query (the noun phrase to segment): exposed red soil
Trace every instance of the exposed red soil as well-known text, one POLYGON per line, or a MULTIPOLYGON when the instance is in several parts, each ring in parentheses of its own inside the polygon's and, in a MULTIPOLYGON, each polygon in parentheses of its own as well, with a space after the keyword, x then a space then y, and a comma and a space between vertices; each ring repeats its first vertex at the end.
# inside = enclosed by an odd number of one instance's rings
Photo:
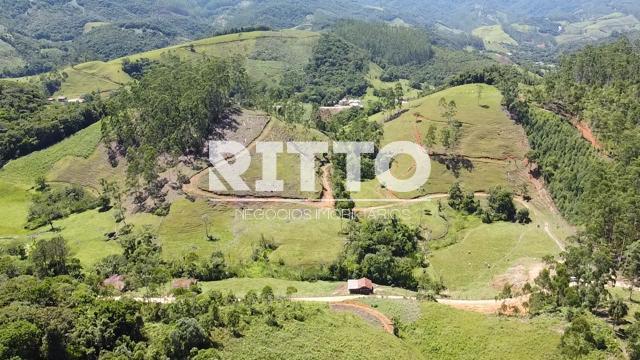
POLYGON ((390 319, 380 312, 367 305, 354 301, 334 303, 330 304, 331 309, 336 311, 349 312, 353 313, 362 318, 366 321, 373 324, 379 324, 387 333, 393 334, 393 323, 390 319))

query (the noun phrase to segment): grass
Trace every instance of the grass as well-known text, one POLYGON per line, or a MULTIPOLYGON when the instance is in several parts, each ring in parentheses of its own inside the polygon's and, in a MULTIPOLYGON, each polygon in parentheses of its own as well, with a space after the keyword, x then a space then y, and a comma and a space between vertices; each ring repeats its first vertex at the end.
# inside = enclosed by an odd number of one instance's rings
POLYGON ((35 179, 39 176, 45 176, 50 170, 54 168, 55 163, 69 156, 75 157, 88 158, 93 154, 101 138, 100 121, 82 130, 70 137, 44 150, 38 151, 9 162, 0 171, 0 181, 14 184, 16 187, 29 188, 33 186, 35 179))
POLYGON ((234 241, 226 250, 231 255, 239 259, 248 259, 261 237, 274 241, 279 246, 269 257, 272 262, 281 263, 289 267, 299 268, 322 265, 328 265, 334 261, 343 250, 344 238, 340 233, 342 226, 346 227, 346 221, 337 218, 331 209, 318 209, 296 205, 285 205, 272 208, 275 212, 270 213, 290 217, 290 219, 282 220, 273 220, 267 208, 266 217, 262 219, 243 219, 241 215, 236 215, 234 229, 236 237, 234 241))
POLYGON ((343 282, 338 282, 318 281, 314 282, 296 281, 268 278, 234 278, 219 281, 205 282, 198 282, 203 292, 214 290, 220 291, 224 293, 231 291, 237 296, 243 297, 248 291, 253 290, 259 293, 266 286, 270 286, 273 290, 276 296, 287 296, 287 288, 293 287, 298 291, 292 296, 327 296, 332 294, 343 282))
POLYGON ((421 310, 422 316, 413 326, 406 336, 406 341, 415 347, 419 353, 419 357, 434 359, 557 359, 561 357, 558 348, 563 324, 559 320, 542 317, 527 320, 490 316, 453 309, 446 306, 434 303, 421 303, 421 310))
POLYGON ((574 23, 569 23, 564 26, 564 32, 556 37, 556 41, 561 45, 574 42, 592 41, 606 38, 612 35, 614 32, 625 33, 640 29, 640 22, 634 15, 627 15, 620 13, 613 13, 597 19, 574 23))
POLYGON ((232 241, 233 237, 232 231, 233 215, 232 210, 224 206, 211 206, 205 201, 199 200, 194 203, 181 199, 173 203, 169 214, 162 221, 159 228, 159 239, 163 249, 163 257, 168 258, 179 258, 188 253, 193 252, 206 257, 214 251, 221 250, 222 245, 232 241), (205 220, 209 224, 210 234, 215 234, 220 240, 215 242, 207 240, 206 235, 205 220))
MULTIPOLYGON (((279 82, 286 68, 304 66, 310 57, 312 48, 320 35, 312 32, 293 30, 284 30, 282 31, 262 31, 224 35, 195 41, 133 55, 107 62, 95 61, 66 68, 62 70, 67 76, 56 96, 78 97, 96 91, 106 95, 133 80, 127 74, 122 71, 122 63, 125 58, 134 61, 141 58, 161 61, 164 56, 172 55, 186 59, 200 59, 204 56, 209 57, 239 57, 246 60, 247 72, 255 80, 263 80, 268 83, 279 82), (257 46, 263 47, 273 47, 278 44, 286 44, 276 49, 281 53, 281 58, 275 61, 249 59, 257 46)), ((15 80, 24 81, 38 81, 37 77, 26 77, 15 80)), ((90 29, 103 24, 97 23, 88 23, 90 29)))
POLYGON ((23 226, 26 222, 30 198, 29 193, 22 188, 16 186, 8 182, 0 181, 0 220, 0 238, 9 236, 9 237, 23 234, 27 232, 23 226))
POLYGON ((46 176, 47 182, 58 182, 78 184, 92 189, 96 192, 100 187, 100 179, 106 179, 112 181, 121 181, 126 177, 126 165, 121 158, 118 167, 114 168, 106 161, 107 155, 105 147, 100 144, 89 157, 70 156, 66 156, 56 162, 46 176))
MULTIPOLYGON (((461 181, 471 191, 485 191, 497 185, 511 186, 527 150, 526 137, 522 129, 506 116, 501 107, 502 96, 496 88, 491 86, 474 84, 451 88, 411 102, 405 107, 410 110, 397 119, 384 124, 384 137, 382 145, 395 141, 409 141, 421 143, 430 126, 435 126, 439 138, 439 130, 446 126, 446 120, 440 115, 442 111, 437 104, 443 96, 447 101, 456 101, 458 111, 456 118, 462 122, 462 136, 455 153, 466 158, 471 166, 460 170, 457 177, 443 164, 438 162, 432 156, 431 167, 431 175, 426 185, 414 192, 394 194, 397 198, 413 198, 429 194, 447 192, 452 182, 461 181)), ((390 197, 389 192, 381 188, 377 180, 364 182, 362 192, 352 194, 355 199, 372 199, 390 197)), ((398 178, 410 176, 415 165, 411 158, 404 156, 398 156, 392 167, 393 172, 398 178)), ((446 153, 442 146, 437 145, 430 149, 436 153, 446 153)), ((371 121, 379 120, 374 116, 371 121)))
MULTIPOLYGON (((496 285, 492 284, 499 275, 505 274, 510 268, 520 265, 527 269, 539 262, 544 255, 555 255, 559 251, 553 241, 537 224, 523 225, 508 223, 495 223, 490 225, 484 224, 473 225, 459 233, 460 239, 452 245, 433 251, 428 258, 431 264, 430 271, 438 275, 442 276, 449 293, 453 298, 486 299, 492 299, 501 289, 502 284, 496 285)), ((526 281, 528 275, 525 271, 523 280, 526 281)), ((512 284, 515 279, 511 278, 512 284)))
POLYGON ((24 229, 31 196, 30 189, 34 184, 37 177, 44 176, 55 167, 57 162, 68 157, 87 159, 95 150, 100 138, 100 124, 96 123, 68 138, 44 150, 35 152, 7 163, 0 171, 0 219, 0 237, 10 237, 29 233, 24 229))
POLYGON ((417 358, 440 359, 557 359, 561 358, 558 347, 563 323, 558 319, 543 317, 528 320, 490 316, 452 309, 435 303, 401 302, 386 300, 366 300, 389 316, 398 316, 407 327, 403 332, 404 338, 398 338, 384 332, 349 313, 336 313, 326 309, 325 305, 303 304, 307 308, 317 308, 316 315, 308 317, 304 322, 290 322, 280 329, 257 324, 244 333, 243 338, 231 339, 224 343, 223 358, 244 359, 256 358, 273 359, 322 359, 326 358, 341 359, 413 359, 417 358))
POLYGON ((213 205, 201 200, 194 203, 184 200, 179 200, 174 203, 168 216, 164 218, 159 229, 159 238, 163 247, 163 255, 168 258, 178 258, 192 251, 206 257, 213 251, 222 251, 227 257, 228 262, 235 265, 251 262, 251 255, 262 236, 278 244, 278 248, 269 255, 270 262, 279 263, 291 268, 298 268, 328 264, 336 258, 342 249, 344 241, 340 234, 341 220, 335 218, 330 210, 324 211, 302 206, 286 205, 271 208, 258 206, 254 208, 233 209, 222 205, 213 205), (208 218, 210 232, 218 237, 219 241, 208 241, 205 236, 204 215, 208 218), (291 220, 274 220, 271 216, 288 216, 288 209, 293 215, 291 220))
POLYGON ((492 51, 500 53, 507 53, 508 49, 504 45, 518 46, 518 42, 509 36, 503 29, 501 25, 493 25, 489 26, 484 26, 476 28, 472 32, 473 35, 482 39, 484 43, 486 49, 492 51))
MULTIPOLYGON (((289 198, 316 199, 320 197, 322 187, 320 181, 320 176, 316 176, 316 191, 312 192, 304 192, 300 191, 300 155, 286 153, 286 144, 284 144, 283 153, 278 155, 277 172, 277 177, 284 182, 284 192, 278 192, 276 196, 289 198)), ((326 139, 326 136, 316 130, 308 129, 301 125, 285 123, 276 119, 272 119, 271 131, 261 141, 270 142, 309 141, 320 141, 326 139)), ((257 181, 263 178, 262 174, 263 170, 262 155, 255 152, 255 148, 250 148, 251 164, 249 169, 241 176, 249 188, 254 189, 257 181)), ((223 191, 217 193, 227 195, 245 196, 247 195, 260 196, 275 196, 267 192, 262 193, 252 190, 247 192, 229 191, 227 192, 223 191)), ((204 190, 209 190, 209 178, 205 175, 198 186, 204 190)), ((321 173, 318 169, 317 173, 321 173)))
POLYGON ((371 85, 367 90, 367 92, 363 98, 363 103, 366 107, 370 103, 381 99, 374 95, 374 90, 393 88, 399 83, 402 85, 405 98, 417 98, 420 91, 416 89, 410 88, 410 80, 400 80, 397 82, 385 82, 380 79, 383 73, 383 69, 378 65, 374 63, 369 63, 369 71, 366 77, 371 85))
POLYGON ((416 354, 411 346, 396 337, 366 323, 355 315, 348 313, 338 313, 328 310, 326 305, 317 305, 305 304, 304 306, 318 309, 316 315, 308 317, 304 322, 292 322, 279 329, 260 324, 252 327, 246 332, 242 338, 232 339, 224 345, 223 358, 236 359, 354 359, 414 359, 416 354))

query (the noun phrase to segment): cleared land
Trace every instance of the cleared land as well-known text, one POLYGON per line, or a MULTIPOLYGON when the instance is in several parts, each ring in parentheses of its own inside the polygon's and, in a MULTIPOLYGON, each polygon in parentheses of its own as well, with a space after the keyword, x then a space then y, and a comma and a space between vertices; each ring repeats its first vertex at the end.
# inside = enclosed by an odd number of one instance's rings
POLYGON ((556 36, 556 40, 560 45, 575 42, 580 42, 595 41, 609 37, 615 32, 622 33, 626 33, 640 30, 640 22, 634 15, 627 15, 620 13, 614 13, 609 15, 598 18, 598 19, 574 23, 567 23, 564 27, 562 34, 556 36))
MULTIPOLYGON (((77 65, 62 70, 67 76, 56 96, 78 97, 95 91, 100 93, 107 94, 132 80, 127 74, 122 71, 122 61, 127 58, 133 61, 142 58, 160 61, 166 56, 177 56, 184 59, 199 59, 206 57, 238 58, 245 62, 249 76, 257 80, 264 80, 270 83, 279 81, 285 69, 293 67, 301 67, 306 64, 311 54, 311 50, 320 35, 316 33, 296 30, 284 30, 282 31, 260 31, 225 35, 199 40, 165 48, 133 55, 107 62, 96 61, 77 65)), ((18 79, 24 81, 37 80, 34 76, 18 79)))
MULTIPOLYGON (((447 192, 452 183, 456 181, 462 182, 469 191, 486 191, 495 185, 515 186, 516 173, 522 170, 524 157, 527 150, 526 136, 521 128, 508 118, 501 106, 502 95, 495 87, 474 84, 451 88, 411 102, 404 107, 409 110, 397 119, 384 124, 383 146, 394 141, 411 141, 421 143, 430 126, 435 126, 437 137, 436 145, 430 149, 433 154, 448 155, 441 145, 440 131, 447 126, 446 120, 441 116, 442 111, 437 104, 441 98, 456 102, 458 111, 456 117, 462 124, 462 133, 460 143, 452 152, 462 157, 465 162, 460 162, 457 169, 442 160, 442 156, 431 156, 431 175, 426 185, 414 192, 393 194, 388 190, 382 188, 377 180, 365 181, 361 192, 352 193, 353 199, 412 198, 435 193, 447 192)), ((415 162, 407 156, 398 156, 394 162, 391 170, 399 179, 411 176, 415 168, 415 162)), ((357 206, 371 206, 366 202, 360 202, 357 206)), ((379 119, 374 116, 371 121, 379 119)))
POLYGON ((343 312, 337 313, 329 311, 325 305, 313 305, 326 312, 322 317, 316 316, 292 326, 277 330, 272 327, 254 328, 242 338, 233 340, 225 345, 225 357, 245 359, 258 357, 267 358, 300 358, 302 353, 307 358, 319 359, 328 357, 338 359, 368 358, 373 359, 413 359, 418 358, 441 359, 521 359, 560 358, 558 347, 563 323, 557 319, 537 318, 532 320, 510 319, 465 312, 434 303, 414 303, 405 308, 406 303, 399 303, 389 300, 372 300, 371 304, 389 317, 398 314, 408 323, 403 339, 395 337, 351 314, 343 312), (287 344, 287 346, 273 346, 274 343, 287 344))
POLYGON ((484 43, 486 49, 492 51, 500 53, 506 53, 509 51, 504 45, 517 46, 518 42, 508 35, 503 29, 501 25, 492 25, 490 26, 485 26, 479 27, 473 30, 472 34, 482 39, 484 43))

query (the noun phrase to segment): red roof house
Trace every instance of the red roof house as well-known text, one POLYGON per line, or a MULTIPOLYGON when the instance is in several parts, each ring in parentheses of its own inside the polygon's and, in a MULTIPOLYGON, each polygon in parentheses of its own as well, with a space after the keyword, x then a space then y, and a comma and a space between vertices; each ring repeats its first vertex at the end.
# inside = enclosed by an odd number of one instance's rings
POLYGON ((361 294, 368 295, 373 293, 374 289, 372 281, 366 278, 362 278, 360 279, 352 279, 348 280, 347 288, 350 294, 361 294))

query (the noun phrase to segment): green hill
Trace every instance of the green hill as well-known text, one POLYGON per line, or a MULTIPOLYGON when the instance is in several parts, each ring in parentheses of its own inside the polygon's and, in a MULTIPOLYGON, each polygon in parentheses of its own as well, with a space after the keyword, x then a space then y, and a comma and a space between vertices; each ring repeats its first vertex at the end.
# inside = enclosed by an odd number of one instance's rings
MULTIPOLYGON (((164 56, 177 56, 184 59, 207 57, 237 57, 246 62, 246 67, 249 74, 254 80, 264 80, 269 83, 280 81, 284 70, 288 68, 302 68, 306 63, 311 55, 312 48, 317 41, 319 34, 307 31, 289 30, 281 31, 262 31, 230 34, 189 42, 183 44, 137 54, 105 62, 97 61, 76 65, 60 70, 64 80, 61 88, 55 95, 66 96, 70 98, 79 97, 92 92, 98 92, 106 95, 129 82, 133 79, 123 71, 122 65, 125 58, 133 61, 144 58, 160 62, 164 56)), ((18 79, 22 81, 37 81, 36 76, 18 79)))

